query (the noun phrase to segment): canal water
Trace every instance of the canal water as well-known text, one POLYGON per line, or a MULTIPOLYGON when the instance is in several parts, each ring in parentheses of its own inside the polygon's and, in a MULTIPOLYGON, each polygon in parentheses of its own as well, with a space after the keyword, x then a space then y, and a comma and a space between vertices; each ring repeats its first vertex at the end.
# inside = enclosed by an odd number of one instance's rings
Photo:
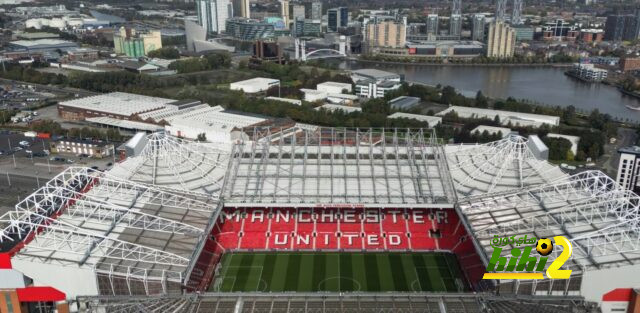
POLYGON ((451 66, 380 64, 367 62, 349 61, 343 61, 338 66, 343 69, 375 68, 405 75, 405 80, 433 85, 441 84, 455 87, 459 92, 473 97, 479 89, 486 95, 493 98, 503 98, 512 97, 518 99, 526 99, 536 103, 557 106, 575 106, 579 111, 586 112, 597 109, 601 112, 609 114, 615 118, 624 120, 629 119, 640 123, 640 111, 629 110, 626 105, 636 107, 640 106, 640 100, 623 94, 614 87, 607 85, 595 83, 586 83, 564 75, 565 68, 547 67, 487 66, 451 66))

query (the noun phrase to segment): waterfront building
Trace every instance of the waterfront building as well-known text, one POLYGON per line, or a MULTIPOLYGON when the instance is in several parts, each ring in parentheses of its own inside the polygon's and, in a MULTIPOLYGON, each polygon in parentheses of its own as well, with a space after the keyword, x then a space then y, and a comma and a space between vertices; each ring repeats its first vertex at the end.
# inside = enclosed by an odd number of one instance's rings
POLYGON ((620 60, 619 65, 620 63, 620 70, 624 72, 629 71, 635 71, 640 70, 640 58, 626 57, 625 57, 620 60))
POLYGON ((323 15, 322 8, 322 2, 318 1, 316 1, 311 4, 311 19, 316 20, 321 20, 323 15))
POLYGON ((475 14, 472 18, 472 40, 477 41, 484 41, 485 33, 485 31, 486 19, 484 14, 475 14))
POLYGON ((620 186, 629 190, 634 191, 638 190, 638 177, 640 174, 640 146, 632 146, 630 147, 622 148, 617 151, 620 155, 616 180, 620 186))
POLYGON ((606 78, 607 78, 608 72, 606 69, 596 68, 594 64, 587 64, 575 63, 572 68, 571 73, 581 79, 588 81, 601 81, 606 78))
POLYGON ((387 47, 397 48, 398 47, 404 47, 406 42, 406 23, 390 20, 378 22, 375 18, 374 22, 368 25, 366 41, 370 46, 387 47))
POLYGON ((451 36, 455 36, 459 37, 461 33, 462 27, 462 16, 459 14, 452 14, 449 20, 449 27, 450 25, 449 34, 451 36))
POLYGON ((502 21, 495 21, 490 24, 488 35, 486 56, 496 58, 508 58, 513 56, 515 49, 515 32, 512 27, 502 21))
POLYGON ((372 98, 380 98, 384 97, 386 93, 393 90, 397 90, 401 86, 402 78, 400 75, 394 73, 373 69, 359 69, 351 72, 351 77, 355 85, 355 94, 361 97, 372 98))
POLYGON ((130 57, 141 57, 146 55, 151 51, 162 48, 161 31, 152 31, 145 33, 137 33, 135 29, 129 28, 121 27, 118 32, 115 32, 113 37, 114 43, 114 51, 118 54, 124 54, 130 57))
POLYGON ((327 11, 327 27, 329 32, 337 32, 339 28, 348 26, 349 18, 348 8, 344 7, 340 7, 338 8, 332 8, 327 11))
POLYGON ((266 22, 247 18, 237 17, 226 20, 226 33, 234 38, 241 40, 250 41, 260 39, 275 38, 275 30, 274 25, 266 22))
POLYGON ((427 17, 427 26, 426 24, 427 30, 427 34, 430 35, 437 35, 438 33, 439 22, 439 18, 437 14, 429 14, 427 17))
POLYGON ((229 0, 196 0, 196 8, 198 20, 198 24, 202 26, 208 33, 220 33, 225 31, 226 23, 226 19, 233 17, 233 7, 229 0))

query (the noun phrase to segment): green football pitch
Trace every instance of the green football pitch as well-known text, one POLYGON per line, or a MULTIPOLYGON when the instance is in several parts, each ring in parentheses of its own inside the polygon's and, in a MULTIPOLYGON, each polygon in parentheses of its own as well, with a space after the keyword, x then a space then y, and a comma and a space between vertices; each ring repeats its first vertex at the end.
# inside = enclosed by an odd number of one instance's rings
POLYGON ((409 292, 460 292, 468 290, 456 258, 453 254, 436 252, 424 253, 357 253, 275 252, 273 253, 227 253, 223 257, 210 291, 233 292, 247 292, 252 291, 275 292, 283 291, 312 292, 320 291, 343 292, 357 291, 370 292, 400 291, 409 292))

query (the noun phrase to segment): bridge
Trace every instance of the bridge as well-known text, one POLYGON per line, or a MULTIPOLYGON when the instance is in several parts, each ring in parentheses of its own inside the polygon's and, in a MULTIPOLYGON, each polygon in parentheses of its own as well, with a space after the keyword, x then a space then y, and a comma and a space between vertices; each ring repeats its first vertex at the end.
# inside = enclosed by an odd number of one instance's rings
POLYGON ((337 58, 346 57, 348 49, 349 42, 346 36, 340 36, 339 50, 332 49, 328 48, 320 49, 307 52, 306 45, 306 41, 296 38, 294 43, 295 47, 295 60, 305 61, 314 59, 331 58, 337 58))

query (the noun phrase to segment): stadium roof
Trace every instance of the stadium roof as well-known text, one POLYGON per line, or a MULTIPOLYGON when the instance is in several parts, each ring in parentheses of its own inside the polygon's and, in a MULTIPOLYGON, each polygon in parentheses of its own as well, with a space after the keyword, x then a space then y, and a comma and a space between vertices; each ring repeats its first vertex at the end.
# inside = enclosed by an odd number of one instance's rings
POLYGON ((558 167, 535 157, 527 145, 527 140, 523 137, 512 135, 501 140, 484 144, 445 145, 445 149, 449 168, 459 198, 464 198, 484 195, 489 193, 502 192, 547 183, 567 176, 558 167))
MULTIPOLYGON (((117 292, 113 281, 117 277, 143 281, 144 290, 128 291, 132 293, 148 293, 150 284, 165 292, 179 287, 183 280, 191 258, 209 223, 209 218, 218 207, 217 203, 205 197, 196 197, 192 195, 117 178, 111 175, 86 168, 68 168, 16 205, 16 209, 0 217, 0 242, 3 250, 17 252, 14 259, 91 270, 96 273, 97 283, 103 288, 117 292), (28 244, 21 246, 23 240, 28 244)), ((78 279, 71 275, 68 279, 78 279)))
POLYGON ((230 163, 224 193, 226 204, 232 206, 266 206, 281 205, 312 206, 319 204, 337 204, 373 206, 392 205, 396 207, 409 206, 451 206, 455 201, 455 195, 446 168, 442 146, 438 145, 434 133, 429 130, 421 130, 401 132, 397 130, 372 130, 364 131, 318 127, 314 129, 294 127, 281 132, 255 128, 248 136, 253 140, 234 145, 232 153, 234 157, 230 163))
MULTIPOLYGON (((640 259, 640 196, 623 188, 601 171, 586 171, 567 178, 536 186, 513 191, 488 195, 458 202, 459 209, 465 216, 477 241, 487 255, 492 248, 490 244, 495 237, 499 238, 526 235, 537 238, 549 238, 560 235, 567 237, 573 244, 573 254, 567 265, 577 269, 607 267, 613 265, 637 264, 640 259)), ((554 249, 554 257, 560 253, 561 249, 554 249)), ((516 244, 509 244, 506 248, 515 248, 516 244)))

